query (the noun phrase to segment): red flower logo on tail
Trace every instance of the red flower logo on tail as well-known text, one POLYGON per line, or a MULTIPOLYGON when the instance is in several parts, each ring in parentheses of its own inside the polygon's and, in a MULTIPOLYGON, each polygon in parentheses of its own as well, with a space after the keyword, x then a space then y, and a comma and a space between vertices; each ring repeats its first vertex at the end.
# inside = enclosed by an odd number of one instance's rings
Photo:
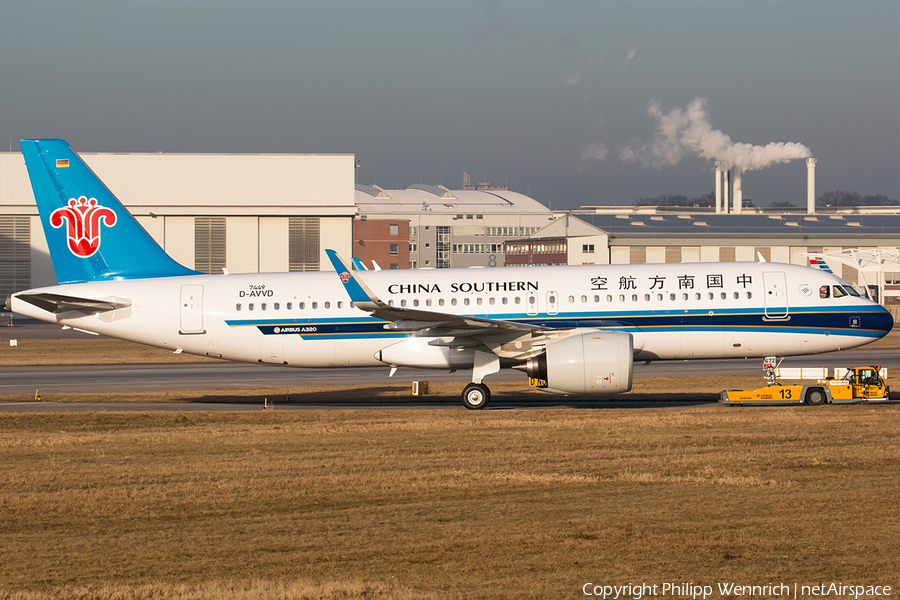
POLYGON ((347 272, 342 272, 339 276, 341 280, 344 284, 348 283, 351 277, 349 273, 347 272))
POLYGON ((76 199, 70 198, 67 206, 54 210, 50 216, 50 223, 53 228, 60 228, 65 220, 67 224, 67 236, 69 250, 76 256, 86 258, 91 256, 98 250, 100 243, 100 223, 101 219, 107 227, 111 227, 115 225, 117 219, 114 211, 106 207, 99 206, 95 198, 87 199, 84 195, 76 199))

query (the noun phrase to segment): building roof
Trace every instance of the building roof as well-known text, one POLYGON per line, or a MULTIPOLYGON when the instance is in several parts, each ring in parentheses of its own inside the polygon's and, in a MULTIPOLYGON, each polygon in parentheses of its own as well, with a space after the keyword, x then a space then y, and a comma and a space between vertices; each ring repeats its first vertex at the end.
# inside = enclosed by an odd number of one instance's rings
POLYGON ((436 186, 417 184, 402 190, 388 190, 372 185, 356 184, 356 203, 360 215, 396 214, 413 213, 418 214, 424 212, 449 215, 464 214, 509 214, 513 215, 530 214, 551 215, 550 210, 539 202, 525 195, 507 190, 450 190, 442 186, 436 186))
POLYGON ((579 218, 615 236, 646 235, 686 235, 758 237, 762 236, 809 237, 838 236, 844 237, 889 236, 900 238, 900 215, 869 215, 857 214, 827 215, 797 215, 793 214, 773 215, 599 215, 578 214, 579 218))

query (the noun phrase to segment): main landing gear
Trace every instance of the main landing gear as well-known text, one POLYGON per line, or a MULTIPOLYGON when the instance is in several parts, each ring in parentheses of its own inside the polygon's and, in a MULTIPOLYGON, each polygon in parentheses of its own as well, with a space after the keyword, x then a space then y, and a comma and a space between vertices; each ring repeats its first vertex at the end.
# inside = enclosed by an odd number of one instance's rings
POLYGON ((475 351, 472 382, 466 386, 462 394, 462 400, 465 407, 471 410, 477 410, 485 408, 489 403, 491 394, 487 386, 482 383, 484 377, 497 372, 500 370, 500 361, 498 356, 492 352, 479 351, 475 351))
POLYGON ((481 383, 470 383, 464 390, 462 394, 462 400, 465 407, 471 410, 477 410, 485 408, 488 404, 490 399, 490 391, 488 387, 481 383))

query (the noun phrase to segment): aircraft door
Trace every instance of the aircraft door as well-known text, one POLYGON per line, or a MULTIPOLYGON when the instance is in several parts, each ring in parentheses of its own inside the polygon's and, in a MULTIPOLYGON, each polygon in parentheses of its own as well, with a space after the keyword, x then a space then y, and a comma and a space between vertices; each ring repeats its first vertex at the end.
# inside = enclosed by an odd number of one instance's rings
POLYGON ((528 291, 526 298, 526 314, 532 316, 536 316, 538 312, 538 303, 537 301, 538 297, 536 291, 528 291))
POLYGON ((788 314, 788 309, 787 286, 784 272, 763 272, 764 288, 765 315, 768 318, 786 318, 788 314))
POLYGON ((547 313, 551 315, 556 315, 558 312, 558 306, 559 296, 556 291, 548 291, 547 294, 547 313))
POLYGON ((184 285, 181 287, 180 310, 180 334, 204 334, 203 321, 203 293, 204 287, 201 285, 184 285))

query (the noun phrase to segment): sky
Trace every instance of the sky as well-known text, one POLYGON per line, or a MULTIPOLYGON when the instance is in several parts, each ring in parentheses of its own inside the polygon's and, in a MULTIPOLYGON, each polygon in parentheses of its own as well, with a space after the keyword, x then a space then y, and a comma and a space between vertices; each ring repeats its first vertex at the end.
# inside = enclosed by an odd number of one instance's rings
POLYGON ((356 180, 390 189, 424 182, 458 189, 467 170, 475 182, 489 181, 529 195, 554 209, 592 205, 625 205, 666 193, 696 197, 713 191, 715 157, 745 165, 742 194, 760 207, 782 201, 806 206, 806 155, 817 158, 817 192, 841 190, 900 199, 900 1, 795 0, 665 1, 314 1, 0 0, 0 140, 5 151, 20 138, 60 137, 81 152, 354 153, 360 163, 356 180))

